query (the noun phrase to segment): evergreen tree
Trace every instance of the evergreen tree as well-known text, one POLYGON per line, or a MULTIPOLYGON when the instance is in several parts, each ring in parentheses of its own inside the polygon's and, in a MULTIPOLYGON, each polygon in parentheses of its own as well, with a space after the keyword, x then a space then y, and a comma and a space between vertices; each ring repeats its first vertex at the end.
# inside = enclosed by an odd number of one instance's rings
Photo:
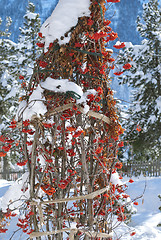
MULTIPOLYGON (((10 120, 14 118, 16 111, 18 103, 18 99, 20 95, 24 92, 23 89, 25 90, 27 85, 27 81, 32 74, 32 70, 34 67, 34 63, 37 56, 41 51, 36 44, 37 39, 39 38, 38 35, 40 25, 40 21, 39 14, 35 13, 35 6, 30 1, 24 18, 25 20, 23 28, 20 28, 21 35, 20 35, 18 44, 16 44, 9 39, 10 35, 9 28, 12 22, 10 18, 7 18, 6 28, 5 32, 0 32, 1 36, 1 44, 0 48, 1 52, 0 59, 0 79, 1 77, 0 86, 0 112, 1 116, 0 120, 1 128, 1 135, 7 134, 9 132, 7 127, 10 125, 10 120), (26 83, 24 85, 23 81, 24 75, 26 79, 26 83)), ((10 152, 6 155, 2 165, 3 172, 6 173, 6 169, 10 170, 9 169, 8 164, 10 161, 10 159, 14 159, 13 155, 15 152, 13 147, 10 152), (13 153, 11 158, 11 152, 13 153)), ((15 131, 15 138, 17 138, 16 135, 15 131)))
MULTIPOLYGON (((0 95, 1 99, 0 100, 0 113, 1 115, 0 124, 6 125, 6 119, 10 116, 9 111, 10 113, 10 108, 12 105, 12 101, 15 94, 14 90, 16 83, 12 78, 11 75, 15 66, 16 58, 15 54, 16 50, 16 44, 13 42, 9 40, 10 35, 9 28, 11 24, 12 20, 9 18, 7 18, 6 26, 6 30, 0 32, 0 43, 1 41, 0 48, 0 95)), ((1 128, 2 130, 2 125, 1 128)))
POLYGON ((40 48, 35 44, 39 41, 39 35, 38 35, 40 27, 40 21, 39 14, 35 12, 35 6, 33 3, 29 2, 26 13, 24 16, 24 23, 22 28, 20 28, 20 33, 18 45, 18 61, 19 71, 19 75, 21 75, 20 79, 24 80, 23 79, 24 75, 26 80, 29 79, 32 74, 32 70, 34 67, 34 63, 36 59, 41 52, 40 48))
POLYGON ((131 44, 126 47, 129 47, 125 50, 126 56, 120 58, 120 62, 127 61, 132 58, 133 62, 132 67, 127 74, 123 78, 123 82, 127 82, 132 88, 132 96, 130 110, 130 114, 128 122, 128 127, 129 127, 127 135, 128 140, 134 140, 132 144, 133 146, 134 153, 137 158, 144 157, 147 159, 151 159, 158 158, 161 154, 161 140, 160 136, 161 130, 161 72, 161 54, 160 56, 161 48, 161 11, 158 4, 158 0, 150 0, 149 3, 143 5, 144 8, 142 18, 138 17, 137 22, 137 28, 142 38, 144 38, 141 45, 133 45, 131 44))
MULTIPOLYGON (((0 64, 0 135, 3 135, 8 133, 9 131, 7 127, 8 127, 10 123, 10 119, 12 119, 15 113, 15 109, 17 104, 16 100, 18 96, 18 81, 12 76, 15 71, 17 59, 16 54, 16 49, 17 45, 13 42, 9 40, 10 35, 9 28, 11 24, 11 18, 7 18, 6 25, 6 30, 0 32, 0 64)), ((3 173, 3 177, 6 178, 6 174, 9 168, 9 159, 12 159, 11 154, 8 154, 4 153, 1 163, 1 168, 3 173)), ((2 146, 1 151, 3 148, 2 146)))

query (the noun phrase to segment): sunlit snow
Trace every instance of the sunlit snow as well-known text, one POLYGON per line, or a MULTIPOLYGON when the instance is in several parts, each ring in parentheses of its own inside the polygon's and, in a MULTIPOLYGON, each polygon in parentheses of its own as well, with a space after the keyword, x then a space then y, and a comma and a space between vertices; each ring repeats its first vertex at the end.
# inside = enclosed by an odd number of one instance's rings
MULTIPOLYGON (((129 183, 129 178, 124 178, 124 182, 128 185, 128 189, 127 193, 129 194, 132 199, 139 197, 142 197, 136 200, 140 203, 137 207, 137 213, 132 216, 132 220, 128 227, 123 222, 114 232, 114 240, 121 236, 121 240, 157 240, 161 239, 161 228, 156 226, 161 222, 161 213, 158 208, 161 206, 161 202, 158 197, 161 192, 160 186, 161 184, 161 177, 145 177, 141 176, 139 177, 133 177, 134 183, 129 183), (134 231, 136 233, 133 237, 129 234, 134 231), (143 193, 145 188, 145 193, 143 193)), ((9 238, 16 229, 16 223, 14 222, 18 219, 12 218, 10 226, 8 226, 9 231, 3 235, 3 240, 8 240, 9 238)), ((0 197, 5 196, 5 192, 10 184, 14 187, 13 182, 9 182, 5 180, 0 180, 0 197)), ((16 187, 11 195, 16 194, 16 187)), ((1 202, 2 197, 0 201, 1 202)))
POLYGON ((63 0, 59 0, 59 1, 51 16, 45 21, 40 30, 43 35, 45 38, 45 51, 47 51, 49 44, 53 42, 54 40, 58 39, 60 45, 61 44, 65 44, 69 42, 70 40, 70 34, 66 37, 63 35, 67 32, 74 26, 78 23, 78 18, 84 16, 89 16, 90 14, 89 5, 90 7, 90 0, 63 0), (61 39, 62 36, 65 39, 61 39))

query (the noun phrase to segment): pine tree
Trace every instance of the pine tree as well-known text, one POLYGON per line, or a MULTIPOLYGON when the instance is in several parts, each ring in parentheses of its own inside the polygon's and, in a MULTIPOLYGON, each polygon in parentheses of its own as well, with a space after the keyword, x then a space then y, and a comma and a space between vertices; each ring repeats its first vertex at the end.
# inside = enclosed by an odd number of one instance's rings
POLYGON ((11 18, 7 18, 6 29, 4 32, 0 32, 1 41, 0 50, 1 55, 0 56, 0 80, 1 78, 0 85, 1 90, 0 93, 1 97, 0 104, 1 112, 0 110, 1 117, 0 121, 1 127, 2 130, 2 123, 5 127, 7 118, 11 118, 10 114, 9 113, 10 108, 12 105, 12 100, 15 101, 14 97, 17 95, 13 92, 16 87, 17 87, 17 83, 12 79, 11 75, 15 66, 16 58, 16 44, 13 42, 9 40, 10 35, 9 28, 12 22, 11 18))
MULTIPOLYGON (((31 2, 29 2, 28 5, 24 19, 23 27, 20 27, 20 34, 18 44, 18 62, 20 79, 21 79, 23 83, 23 77, 24 75, 26 80, 30 78, 32 74, 32 69, 33 71, 35 61, 41 52, 40 48, 35 44, 39 41, 39 35, 38 35, 40 27, 40 23, 41 21, 38 13, 35 13, 35 5, 31 2)), ((21 85, 25 88, 24 84, 21 85)))
MULTIPOLYGON (((160 136, 161 126, 161 67, 161 54, 160 56, 161 48, 161 11, 158 4, 158 0, 150 0, 148 4, 144 4, 144 8, 142 18, 138 17, 137 22, 137 28, 142 38, 144 38, 141 45, 127 45, 128 48, 125 50, 126 58, 124 54, 124 58, 120 57, 120 63, 126 61, 128 62, 132 57, 132 61, 133 59, 132 67, 126 74, 123 78, 123 82, 127 82, 132 88, 132 95, 131 100, 130 113, 128 123, 129 128, 127 134, 127 139, 132 142, 135 157, 138 159, 140 158, 145 159, 152 159, 157 158, 161 156, 161 140, 160 136)), ((128 69, 128 65, 127 68, 124 69, 128 69)))
MULTIPOLYGON (((26 90, 27 80, 32 74, 32 72, 36 58, 40 53, 41 51, 36 44, 39 38, 38 34, 40 26, 40 21, 39 14, 35 13, 35 7, 33 3, 29 2, 26 13, 24 17, 25 20, 24 25, 20 30, 21 34, 20 35, 18 44, 15 43, 8 39, 10 38, 9 28, 12 21, 9 17, 7 20, 6 28, 5 32, 1 32, 1 36, 2 36, 0 49, 2 54, 0 57, 1 63, 0 62, 1 74, 1 80, 0 85, 1 89, 0 93, 1 97, 0 103, 1 117, 0 121, 1 127, 1 135, 7 134, 10 123, 10 119, 15 117, 18 104, 18 100, 20 96, 26 90), (26 81, 24 85, 23 81, 25 75, 26 81)), ((14 160, 15 151, 11 149, 9 153, 5 157, 3 167, 3 172, 5 173, 7 168, 9 172, 9 165, 10 160, 14 160)))
MULTIPOLYGON (((10 35, 9 28, 11 24, 12 20, 9 18, 7 18, 6 25, 6 30, 0 32, 0 38, 1 36, 0 43, 1 41, 0 48, 0 101, 0 135, 6 135, 10 132, 8 128, 8 127, 10 123, 10 119, 12 119, 15 114, 17 104, 18 92, 18 84, 19 86, 17 79, 14 78, 14 74, 13 74, 16 68, 17 63, 16 65, 17 60, 16 53, 17 44, 16 44, 10 40, 9 39, 10 35)), ((9 170, 9 162, 12 158, 13 161, 13 155, 11 158, 11 153, 9 154, 4 154, 4 155, 1 162, 1 168, 3 173, 3 177, 6 178, 6 174, 9 170)), ((3 149, 2 147, 1 150, 3 149)))

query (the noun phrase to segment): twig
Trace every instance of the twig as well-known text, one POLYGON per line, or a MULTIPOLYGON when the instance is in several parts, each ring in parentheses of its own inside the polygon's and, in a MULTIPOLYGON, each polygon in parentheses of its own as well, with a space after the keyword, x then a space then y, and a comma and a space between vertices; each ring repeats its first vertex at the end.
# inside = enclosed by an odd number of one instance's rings
POLYGON ((18 233, 18 231, 22 229, 20 228, 16 230, 15 230, 11 236, 9 240, 11 240, 17 231, 18 233))

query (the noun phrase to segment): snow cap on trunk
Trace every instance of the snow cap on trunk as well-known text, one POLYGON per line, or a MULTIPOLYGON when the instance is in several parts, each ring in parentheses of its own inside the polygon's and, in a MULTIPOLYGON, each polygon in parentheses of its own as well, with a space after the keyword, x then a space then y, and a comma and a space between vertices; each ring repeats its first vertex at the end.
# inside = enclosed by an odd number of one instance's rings
POLYGON ((90 12, 89 8, 90 4, 90 0, 59 0, 59 1, 51 16, 45 21, 40 30, 40 31, 45 38, 45 52, 48 50, 49 44, 53 42, 54 40, 58 39, 60 45, 61 44, 65 44, 69 42, 70 40, 70 34, 66 37, 63 35, 67 32, 74 26, 76 26, 78 22, 78 18, 81 17, 86 16, 90 16, 90 12), (61 37, 65 37, 62 40, 61 37))

